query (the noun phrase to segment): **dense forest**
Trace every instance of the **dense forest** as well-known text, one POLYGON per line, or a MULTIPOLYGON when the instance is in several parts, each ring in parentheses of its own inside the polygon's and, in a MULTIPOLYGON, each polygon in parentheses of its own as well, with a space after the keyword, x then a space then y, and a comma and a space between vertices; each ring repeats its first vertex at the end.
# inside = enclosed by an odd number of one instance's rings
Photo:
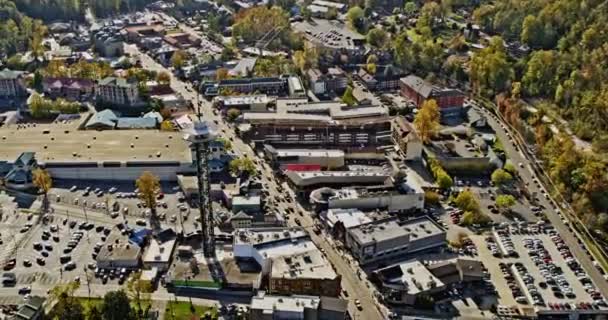
POLYGON ((5 56, 9 56, 17 52, 30 49, 34 41, 36 45, 40 45, 42 35, 45 29, 41 21, 32 19, 19 11, 13 2, 6 0, 0 0, 0 57, 5 56))
POLYGON ((85 9, 90 8, 93 14, 98 17, 102 17, 109 16, 116 13, 125 12, 142 8, 153 1, 149 0, 13 0, 21 11, 30 16, 36 18, 46 21, 60 20, 83 20, 85 9))

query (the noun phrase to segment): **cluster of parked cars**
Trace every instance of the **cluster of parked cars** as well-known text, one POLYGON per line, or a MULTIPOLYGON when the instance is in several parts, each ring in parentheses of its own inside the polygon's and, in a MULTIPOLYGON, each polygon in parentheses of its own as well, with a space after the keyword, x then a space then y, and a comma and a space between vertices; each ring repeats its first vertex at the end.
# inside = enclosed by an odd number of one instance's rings
POLYGON ((520 256, 519 255, 515 249, 514 245, 512 241, 510 233, 507 228, 503 229, 496 229, 495 233, 497 237, 497 242, 498 242, 502 245, 503 249, 503 255, 516 258, 520 256))
POLYGON ((454 209, 448 212, 452 223, 455 224, 459 224, 461 220, 463 213, 463 211, 459 209, 454 209))
POLYGON ((487 250, 488 249, 494 257, 499 257, 502 255, 501 254, 497 245, 494 238, 495 237, 489 236, 485 238, 487 250))
MULTIPOLYGON (((526 288, 523 290, 527 290, 533 304, 537 306, 544 306, 545 304, 544 300, 534 282, 534 278, 526 268, 521 262, 516 262, 514 265, 516 269, 519 276, 525 285, 526 288)), ((528 300, 525 296, 516 298, 516 302, 524 304, 528 302, 528 300)))
POLYGON ((514 275, 511 269, 513 263, 509 263, 499 262, 499 266, 507 283, 508 286, 512 293, 513 298, 518 302, 526 304, 527 300, 522 290, 517 283, 514 275))
POLYGON ((555 232, 550 233, 551 239, 566 262, 568 266, 576 276, 581 283, 585 290, 591 297, 595 301, 591 303, 594 306, 607 306, 605 299, 602 295, 596 288, 591 280, 575 258, 572 255, 570 250, 563 240, 560 235, 555 232))
POLYGON ((131 270, 125 268, 107 269, 96 267, 95 270, 95 277, 101 279, 103 284, 106 284, 110 280, 118 279, 118 284, 123 284, 131 272, 131 270))

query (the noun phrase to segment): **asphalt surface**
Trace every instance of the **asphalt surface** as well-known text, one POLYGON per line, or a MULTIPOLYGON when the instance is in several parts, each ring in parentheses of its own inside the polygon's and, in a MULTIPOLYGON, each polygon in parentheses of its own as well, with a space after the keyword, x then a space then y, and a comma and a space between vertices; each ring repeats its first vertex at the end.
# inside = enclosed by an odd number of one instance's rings
POLYGON ((545 212, 548 219, 562 237, 572 252, 573 256, 577 259, 604 297, 608 297, 608 283, 594 265, 589 254, 584 250, 577 237, 562 220, 556 209, 554 209, 552 202, 543 195, 542 191, 547 193, 543 186, 532 182, 534 179, 540 181, 531 166, 532 161, 526 157, 519 146, 516 148, 514 140, 508 138, 514 134, 508 131, 508 127, 490 112, 480 107, 481 112, 486 114, 488 120, 488 124, 493 128, 497 136, 501 141, 508 157, 513 163, 522 179, 529 182, 528 190, 532 193, 536 192, 539 199, 539 204, 545 207, 545 212), (523 168, 517 164, 523 163, 523 168))
MULTIPOLYGON (((335 268, 337 273, 342 276, 342 288, 348 292, 349 310, 351 315, 357 319, 375 320, 387 318, 385 310, 380 311, 381 306, 377 304, 373 296, 373 286, 368 282, 358 278, 355 266, 349 263, 336 248, 333 244, 327 241, 326 237, 316 235, 312 232, 313 220, 310 213, 306 212, 302 216, 298 216, 301 221, 302 226, 308 230, 314 243, 325 252, 326 256, 335 268), (354 304, 355 299, 361 300, 362 309, 358 310, 354 304)), ((143 67, 159 72, 165 71, 171 74, 171 87, 177 92, 183 95, 186 100, 192 101, 195 108, 200 101, 202 119, 211 122, 217 121, 215 128, 218 134, 232 141, 233 151, 239 155, 244 155, 253 159, 259 159, 253 150, 236 135, 230 125, 218 115, 213 114, 211 103, 195 92, 191 85, 178 79, 168 70, 147 55, 142 53, 134 46, 128 46, 126 51, 141 59, 143 67)), ((279 194, 284 193, 277 190, 277 183, 269 166, 265 165, 259 167, 263 173, 263 181, 268 185, 270 194, 279 194)), ((304 209, 298 207, 294 202, 286 203, 281 201, 280 210, 290 207, 295 211, 304 209)), ((294 220, 295 215, 289 219, 289 226, 298 226, 294 220)))

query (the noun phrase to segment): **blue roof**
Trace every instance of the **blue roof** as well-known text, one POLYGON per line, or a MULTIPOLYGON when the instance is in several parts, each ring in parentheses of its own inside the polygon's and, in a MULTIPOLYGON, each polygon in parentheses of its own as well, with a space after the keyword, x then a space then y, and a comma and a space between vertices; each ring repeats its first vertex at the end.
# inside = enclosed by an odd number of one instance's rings
POLYGON ((151 111, 147 113, 142 117, 147 118, 153 118, 157 120, 157 123, 161 123, 163 120, 163 119, 162 115, 158 112, 154 111, 151 111))
POLYGON ((148 128, 155 128, 157 124, 157 119, 152 117, 142 118, 134 118, 128 117, 130 118, 118 118, 117 128, 122 129, 127 129, 148 128))
POLYGON ((95 113, 90 119, 85 126, 86 127, 87 127, 98 125, 104 125, 110 127, 114 127, 118 118, 116 114, 111 110, 109 109, 105 109, 105 110, 95 113))
POLYGON ((133 232, 129 237, 129 241, 141 247, 141 246, 144 241, 146 237, 152 233, 152 229, 143 228, 142 229, 138 229, 133 232))

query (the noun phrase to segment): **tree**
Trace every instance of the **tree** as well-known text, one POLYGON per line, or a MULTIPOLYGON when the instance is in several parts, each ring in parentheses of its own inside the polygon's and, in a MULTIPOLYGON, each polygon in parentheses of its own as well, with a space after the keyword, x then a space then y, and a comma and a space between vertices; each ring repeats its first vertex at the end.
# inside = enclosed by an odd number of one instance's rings
POLYGON ((427 191, 429 190, 425 191, 425 204, 432 205, 438 205, 440 202, 440 195, 437 193, 433 191, 427 191))
POLYGON ((38 93, 33 93, 30 99, 29 104, 30 113, 33 118, 45 118, 49 116, 50 112, 50 106, 46 100, 41 97, 38 93))
POLYGON ((439 128, 439 124, 440 114, 439 109, 435 100, 431 99, 425 101, 422 106, 419 110, 414 120, 414 125, 423 143, 428 143, 431 139, 437 132, 439 128))
POLYGON ((478 212, 480 207, 478 202, 476 198, 473 193, 469 190, 467 189, 468 190, 461 191, 455 199, 454 201, 457 207, 462 210, 466 212, 468 211, 473 212, 478 212))
POLYGON ((289 28, 289 14, 281 8, 277 6, 270 7, 264 6, 256 6, 245 10, 242 10, 235 15, 232 27, 232 32, 233 36, 241 39, 246 43, 252 43, 259 40, 265 35, 274 30, 280 31, 289 28))
POLYGON ((185 52, 181 50, 176 50, 171 57, 171 63, 173 67, 173 68, 178 69, 184 66, 185 65, 185 61, 187 57, 185 52))
POLYGON ((226 116, 226 117, 229 122, 233 122, 234 121, 241 115, 241 111, 239 109, 233 108, 231 108, 227 111, 226 116))
POLYGON ((503 169, 497 169, 492 173, 491 177, 491 181, 497 186, 501 186, 505 184, 510 183, 513 179, 512 175, 503 169))
POLYGON ((74 298, 74 293, 79 287, 79 283, 74 281, 69 283, 55 286, 51 291, 49 295, 49 300, 56 302, 55 306, 49 314, 49 318, 52 319, 56 318, 70 320, 85 320, 84 310, 78 299, 74 298))
POLYGON ((160 126, 160 130, 163 131, 171 131, 169 132, 175 131, 175 126, 174 126, 172 121, 168 120, 165 120, 161 122, 160 126))
POLYGON ((376 74, 377 70, 377 67, 375 63, 369 63, 366 65, 366 69, 368 73, 372 75, 376 74))
POLYGON ((98 307, 94 305, 90 307, 90 308, 88 311, 87 320, 103 320, 101 312, 98 308, 98 307))
POLYGON ((441 188, 446 190, 452 187, 453 185, 453 181, 451 177, 444 171, 443 171, 437 175, 436 180, 437 185, 441 188))
POLYGON ((405 3, 404 8, 404 13, 408 16, 412 16, 418 11, 418 7, 416 3, 412 1, 408 1, 410 2, 405 3))
POLYGON ((387 44, 388 40, 388 34, 384 30, 377 27, 372 29, 368 32, 368 33, 366 37, 368 43, 373 46, 378 48, 382 48, 383 47, 387 44))
POLYGON ((363 29, 364 25, 364 12, 362 8, 358 6, 353 6, 355 7, 350 8, 347 13, 346 16, 347 16, 347 20, 352 28, 353 28, 359 31, 359 30, 363 29))
POLYGON ((526 44, 532 48, 537 48, 542 46, 544 34, 543 35, 544 27, 540 20, 533 15, 527 15, 523 21, 521 34, 520 38, 522 42, 526 44))
POLYGON ((161 227, 157 216, 156 207, 156 202, 157 196, 160 191, 160 185, 159 178, 150 171, 144 171, 140 177, 136 181, 136 185, 139 190, 139 197, 146 205, 150 210, 150 224, 153 230, 157 231, 161 227))
POLYGON ((220 81, 225 80, 230 78, 228 69, 224 68, 219 68, 216 72, 216 81, 220 81))
POLYGON ((118 291, 111 291, 106 293, 103 300, 103 304, 101 310, 104 320, 130 320, 134 319, 133 312, 130 306, 130 302, 128 296, 122 289, 118 291))
POLYGON ((357 102, 353 94, 353 88, 350 86, 348 86, 343 94, 342 98, 341 99, 344 103, 350 106, 352 106, 356 104, 357 102))
POLYGON ((222 143, 226 151, 231 151, 233 146, 231 141, 225 138, 218 138, 217 141, 222 143))
POLYGON ((493 37, 490 41, 490 45, 474 54, 470 64, 470 76, 473 89, 478 93, 489 96, 508 90, 510 82, 513 77, 513 70, 507 59, 503 41, 500 37, 493 37))
POLYGON ((511 195, 497 195, 495 203, 498 208, 510 210, 510 209, 514 204, 515 206, 516 201, 515 197, 511 195))
POLYGON ((159 83, 164 84, 170 84, 171 80, 171 78, 170 74, 164 71, 158 73, 156 79, 159 83))
POLYGON ((257 171, 256 170, 255 165, 251 159, 247 158, 236 158, 238 159, 233 159, 229 164, 229 169, 230 173, 236 176, 245 173, 251 176, 255 175, 257 171))
POLYGON ((32 173, 33 184, 40 190, 43 192, 43 204, 42 209, 45 214, 49 206, 48 197, 48 193, 52 186, 52 179, 48 171, 40 168, 36 168, 32 173))
POLYGON ((488 216, 480 212, 476 211, 465 211, 462 218, 461 223, 462 225, 467 226, 471 226, 476 224, 483 225, 489 223, 491 220, 488 216))
POLYGON ((145 281, 141 280, 141 270, 140 272, 136 272, 131 275, 127 284, 127 287, 130 298, 130 300, 134 301, 137 306, 137 310, 138 318, 142 319, 141 318, 145 310, 142 307, 142 303, 149 306, 151 299, 151 293, 154 291, 149 281, 145 281))

